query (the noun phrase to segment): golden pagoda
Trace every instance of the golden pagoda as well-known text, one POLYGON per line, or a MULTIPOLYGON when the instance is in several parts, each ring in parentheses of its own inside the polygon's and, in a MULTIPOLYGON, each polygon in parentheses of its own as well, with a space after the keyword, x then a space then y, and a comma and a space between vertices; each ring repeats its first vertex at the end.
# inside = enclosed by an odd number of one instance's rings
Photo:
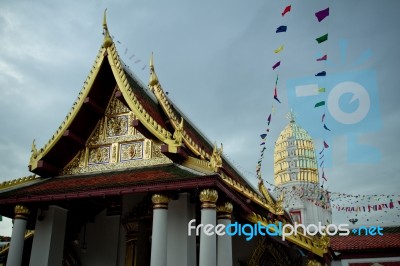
POLYGON ((297 124, 295 120, 295 115, 292 111, 286 116, 289 120, 289 124, 283 129, 275 143, 274 158, 274 181, 276 186, 284 185, 284 184, 296 181, 303 181, 317 184, 319 182, 318 173, 318 166, 313 141, 311 137, 307 132, 307 131, 297 124))

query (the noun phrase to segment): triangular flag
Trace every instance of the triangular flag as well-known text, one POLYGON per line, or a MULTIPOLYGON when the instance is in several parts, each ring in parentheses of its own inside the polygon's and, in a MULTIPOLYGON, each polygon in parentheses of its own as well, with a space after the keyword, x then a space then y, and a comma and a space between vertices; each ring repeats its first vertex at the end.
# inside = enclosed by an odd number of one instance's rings
POLYGON ((280 66, 281 61, 279 61, 273 65, 272 68, 274 71, 276 67, 277 68, 279 66, 280 66))
POLYGON ((326 125, 325 123, 324 126, 323 126, 325 130, 331 131, 326 125))
POLYGON ((325 116, 325 112, 322 116, 322 122, 324 122, 325 116))
POLYGON ((325 92, 326 91, 325 88, 320 88, 319 87, 318 92, 325 92))
POLYGON ((324 71, 322 71, 316 74, 314 75, 317 76, 326 76, 326 72, 324 71))
POLYGON ((286 7, 285 7, 284 11, 281 13, 283 17, 286 13, 287 13, 291 11, 291 5, 290 5, 286 7))
POLYGON ((260 145, 265 145, 265 142, 261 142, 263 143, 260 143, 260 145))
POLYGON ((286 32, 287 28, 287 26, 279 26, 276 31, 276 33, 285 32, 286 32))
POLYGON ((261 134, 260 136, 262 139, 266 139, 264 138, 268 135, 266 134, 261 134))
POLYGON ((282 45, 279 47, 275 50, 274 49, 274 53, 278 53, 282 51, 284 49, 284 45, 282 45))
POLYGON ((324 143, 324 148, 329 148, 329 146, 324 140, 323 145, 324 143))
POLYGON ((328 16, 329 16, 329 7, 327 8, 322 10, 315 13, 315 17, 316 16, 318 21, 320 22, 325 18, 328 16))
POLYGON ((325 101, 321 101, 317 103, 316 103, 314 107, 314 108, 318 107, 323 106, 325 105, 325 101))
POLYGON ((270 113, 267 120, 268 121, 268 125, 270 125, 271 119, 272 118, 270 113))
POLYGON ((327 55, 325 55, 321 57, 316 59, 316 61, 326 61, 327 59, 327 55))
POLYGON ((274 99, 280 103, 281 103, 279 99, 278 98, 277 93, 277 89, 275 86, 274 93, 274 99))
POLYGON ((278 84, 279 76, 280 75, 277 75, 275 84, 277 85, 278 84))
POLYGON ((321 36, 317 38, 316 39, 317 42, 320 43, 324 42, 324 41, 328 40, 328 33, 326 34, 321 36))

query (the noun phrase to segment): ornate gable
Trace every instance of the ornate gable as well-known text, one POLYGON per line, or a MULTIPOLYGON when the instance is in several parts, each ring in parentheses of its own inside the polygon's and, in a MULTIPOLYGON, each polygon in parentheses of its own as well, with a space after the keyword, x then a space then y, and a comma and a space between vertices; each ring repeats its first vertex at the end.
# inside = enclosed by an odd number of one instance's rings
POLYGON ((105 112, 105 114, 98 122, 85 147, 81 149, 71 162, 60 172, 63 175, 77 174, 111 170, 117 170, 135 167, 151 166, 170 163, 173 162, 161 153, 161 142, 146 138, 131 125, 136 118, 135 114, 125 105, 114 96, 119 90, 116 88, 105 112))

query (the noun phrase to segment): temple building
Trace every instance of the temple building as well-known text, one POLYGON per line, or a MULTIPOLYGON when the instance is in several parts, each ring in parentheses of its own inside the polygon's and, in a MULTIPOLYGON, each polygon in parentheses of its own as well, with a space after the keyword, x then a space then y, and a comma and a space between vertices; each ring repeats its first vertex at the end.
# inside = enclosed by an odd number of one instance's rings
MULTIPOLYGON (((250 224, 248 231, 255 225, 285 225, 294 224, 291 216, 284 208, 284 199, 272 197, 261 182, 257 192, 223 155, 223 146, 214 144, 207 140, 167 96, 156 74, 152 56, 150 61, 150 75, 148 86, 143 85, 128 69, 121 60, 109 32, 104 13, 104 39, 92 68, 72 108, 54 134, 44 146, 39 149, 33 141, 29 169, 34 175, 0 184, 0 215, 14 219, 10 245, 3 247, 0 254, 8 266, 106 265, 165 266, 198 265, 202 266, 245 265, 330 265, 332 256, 327 235, 308 236, 302 233, 287 236, 284 241, 272 227, 269 235, 237 230, 236 234, 210 234, 208 228, 250 224), (197 226, 203 224, 204 228, 190 230, 190 224, 197 226)), ((279 172, 276 176, 277 185, 291 184, 295 178, 300 184, 302 178, 316 184, 319 180, 311 157, 312 149, 305 135, 294 141, 303 141, 306 164, 300 166, 300 172, 293 175, 279 172), (301 172, 303 168, 309 169, 306 175, 301 172)), ((302 211, 301 218, 309 222, 309 207, 299 204, 294 207, 302 211)), ((293 133, 302 135, 302 131, 290 121, 293 133)), ((287 168, 289 162, 277 162, 287 168)))
POLYGON ((274 183, 276 187, 277 196, 282 193, 285 195, 284 200, 285 209, 289 212, 294 222, 300 223, 306 226, 313 224, 317 225, 320 221, 321 225, 332 224, 332 212, 329 199, 329 194, 320 183, 317 159, 313 141, 310 135, 300 126, 296 123, 294 112, 288 114, 289 124, 283 129, 275 143, 274 156, 274 183))

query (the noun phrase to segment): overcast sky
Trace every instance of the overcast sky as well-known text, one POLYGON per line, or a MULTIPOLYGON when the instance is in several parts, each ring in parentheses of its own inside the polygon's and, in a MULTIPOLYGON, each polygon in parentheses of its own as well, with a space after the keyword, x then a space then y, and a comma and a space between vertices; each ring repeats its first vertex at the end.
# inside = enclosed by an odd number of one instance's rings
MULTIPOLYGON (((400 56, 399 47, 400 1, 390 1, 276 1, 259 0, 247 1, 228 0, 210 1, 75 1, 6 1, 0 1, 0 152, 0 182, 29 175, 27 168, 33 138, 39 148, 47 142, 71 108, 90 70, 102 42, 102 18, 104 9, 108 7, 108 26, 122 58, 134 73, 146 84, 149 76, 148 61, 150 54, 154 51, 156 71, 164 89, 172 100, 209 139, 224 144, 224 154, 242 171, 251 183, 256 184, 255 169, 260 153, 260 135, 267 129, 266 120, 274 103, 276 111, 273 115, 267 140, 262 174, 264 179, 273 182, 273 148, 275 139, 288 121, 284 115, 294 106, 299 123, 314 136, 318 150, 323 139, 329 141, 330 148, 326 153, 326 175, 328 180, 323 186, 334 192, 369 195, 380 194, 395 194, 396 206, 400 187, 398 176, 400 171, 399 156, 399 80, 398 67, 400 56), (327 110, 326 122, 332 132, 321 130, 321 115, 325 107, 314 108, 313 104, 320 100, 333 99, 332 90, 345 81, 358 83, 368 95, 359 94, 352 103, 350 93, 340 98, 341 107, 327 110), (334 120, 339 109, 351 114, 365 103, 366 97, 370 100, 369 111, 363 121, 345 126, 334 120), (295 97, 295 85, 319 84, 326 87, 326 92, 314 97, 295 97), (330 16, 319 23, 313 13, 330 6, 330 16), (278 91, 281 104, 274 101, 272 96, 277 73, 279 74, 278 91), (319 44, 314 39, 326 33, 330 34, 327 42, 319 44), (315 58, 327 53, 329 62, 316 62, 315 58), (282 18, 281 11, 290 3, 293 9, 282 18), (275 33, 276 27, 287 25, 287 33, 275 33), (323 70, 327 72, 327 77, 317 79, 314 75, 323 70), (279 54, 273 53, 283 43, 285 49, 279 54), (274 72, 271 66, 281 60, 281 64, 274 72)), ((399 208, 358 216, 363 223, 384 221, 392 224, 399 219, 399 208)), ((343 222, 356 215, 334 212, 334 221, 343 222)), ((355 199, 346 199, 345 205, 355 205, 355 199)))

